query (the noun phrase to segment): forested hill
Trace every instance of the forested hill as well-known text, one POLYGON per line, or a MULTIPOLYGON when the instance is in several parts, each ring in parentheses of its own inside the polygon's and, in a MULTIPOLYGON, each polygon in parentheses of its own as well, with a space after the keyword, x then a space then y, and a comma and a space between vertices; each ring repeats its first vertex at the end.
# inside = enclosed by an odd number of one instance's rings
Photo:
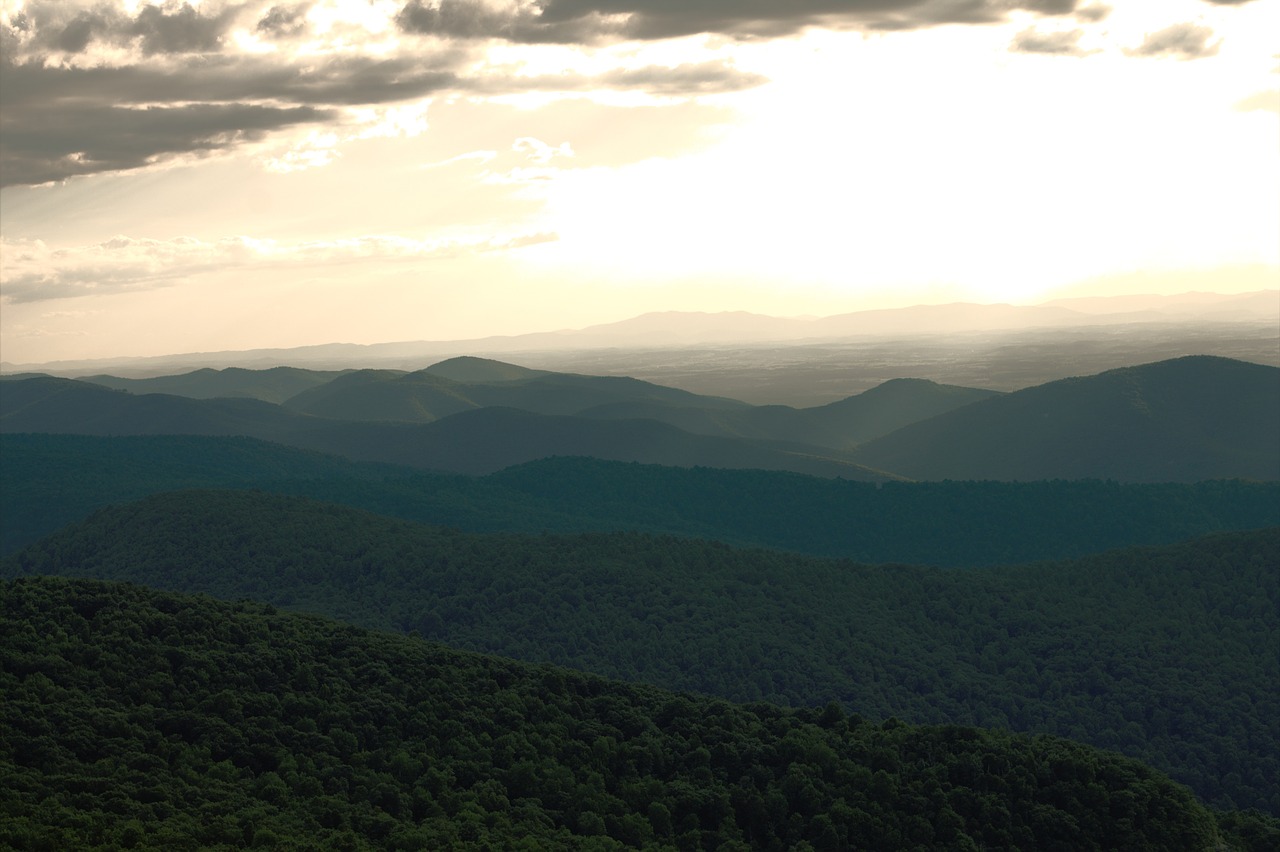
POLYGON ((365 464, 245 438, 190 436, 101 436, 20 434, 0 436, 0 556, 103 507, 168 490, 207 487, 251 487, 338 502, 393 516, 474 531, 561 532, 631 530, 679 534, 872 562, 908 562, 947 566, 970 566, 1079 556, 1121 546, 1171 543, 1217 531, 1280 525, 1280 483, 1228 482, 1131 484, 1097 481, 887 483, 881 486, 773 471, 685 468, 563 457, 528 463, 484 477, 425 474, 404 468, 365 464))
POLYGON ((1217 807, 1257 807, 1280 815, 1280 663, 1274 651, 1280 641, 1280 529, 1220 535, 1178 546, 1121 551, 1077 561, 962 572, 828 561, 769 551, 738 550, 717 543, 633 534, 555 535, 473 535, 414 525, 333 505, 251 492, 187 492, 111 509, 0 562, 3 575, 58 574, 116 579, 234 599, 248 597, 374 626, 412 631, 462 647, 732 698, 818 706, 833 699, 866 716, 1049 732, 1124 752, 1171 774, 1217 807))
POLYGON ((861 446, 855 458, 864 464, 915 479, 979 479, 1020 480, 1103 477, 1132 482, 1175 481, 1238 477, 1267 480, 1280 478, 1280 368, 1209 356, 1191 356, 1108 371, 1097 375, 1060 380, 980 401, 910 425, 861 446))
MULTIPOLYGON (((1184 789, 1135 761, 1058 739, 954 728, 868 723, 832 707, 795 713, 764 705, 738 706, 459 652, 409 637, 373 633, 246 602, 230 604, 108 583, 41 578, 4 583, 0 596, 0 845, 23 849, 203 848, 430 849, 752 849, 939 848, 1208 850, 1222 848, 1213 817, 1184 789)), ((1243 825, 1264 843, 1265 822, 1245 818, 1243 825)))

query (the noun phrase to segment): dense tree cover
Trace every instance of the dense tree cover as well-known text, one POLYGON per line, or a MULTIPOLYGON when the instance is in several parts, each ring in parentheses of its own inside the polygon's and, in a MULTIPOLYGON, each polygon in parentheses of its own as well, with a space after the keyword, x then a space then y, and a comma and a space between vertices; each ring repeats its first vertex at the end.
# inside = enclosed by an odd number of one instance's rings
POLYGON ((453 645, 740 700, 819 706, 833 700, 864 716, 1054 733, 1135 756, 1187 784, 1218 808, 1252 807, 1280 815, 1280 563, 1280 528, 1215 536, 1178 546, 1126 550, 1082 560, 960 572, 898 565, 870 566, 642 534, 478 535, 425 527, 307 500, 247 492, 191 492, 163 495, 103 512, 0 563, 3 575, 59 574, 129 580, 160 588, 257 599, 372 626, 415 632, 453 645))
POLYGON ((408 637, 376 633, 245 602, 231 604, 97 581, 33 578, 0 584, 0 844, 23 849, 439 849, 868 849, 1209 850, 1256 833, 1265 842, 1269 823, 1255 815, 1231 815, 1225 838, 1189 792, 1138 762, 1057 738, 863 721, 834 705, 801 713, 764 705, 740 706, 456 651, 408 637))
POLYGON ((388 515, 475 531, 563 532, 625 530, 680 534, 866 561, 968 566, 1079 556, 1125 545, 1170 543, 1216 531, 1280 525, 1280 484, 1228 481, 1187 484, 1121 484, 1100 481, 887 483, 881 486, 771 471, 668 467, 582 458, 554 458, 522 465, 485 477, 420 474, 401 468, 363 464, 246 438, 182 436, 113 437, 22 434, 0 436, 0 553, 8 553, 104 506, 167 490, 196 487, 253 487, 351 505, 388 515))
POLYGON ((484 481, 515 491, 536 507, 608 521, 609 528, 684 533, 740 544, 758 545, 869 562, 907 562, 953 567, 986 565, 1078 556, 1129 545, 1172 543, 1212 532, 1280 525, 1280 483, 1228 481, 1132 484, 1095 480, 1027 482, 854 482, 767 471, 671 468, 566 457, 530 463, 493 474, 484 481))
POLYGON ((7 553, 64 525, 82 519, 98 508, 160 492, 184 488, 215 487, 253 487, 269 481, 292 483, 330 478, 352 484, 363 479, 384 482, 413 471, 388 465, 353 462, 341 457, 283 446, 252 438, 169 435, 107 437, 32 433, 0 435, 0 465, 5 473, 0 479, 0 553, 7 553))

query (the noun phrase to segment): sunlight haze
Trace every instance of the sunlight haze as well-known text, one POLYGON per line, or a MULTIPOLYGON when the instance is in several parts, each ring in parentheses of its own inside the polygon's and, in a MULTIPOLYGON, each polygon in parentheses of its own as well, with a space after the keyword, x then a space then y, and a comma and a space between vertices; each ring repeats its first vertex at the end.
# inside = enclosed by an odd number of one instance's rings
POLYGON ((1036 304, 1067 297, 1196 291, 1242 293, 1280 287, 1280 99, 1276 43, 1280 5, 1266 0, 894 2, 806 0, 747 15, 739 5, 699 0, 685 4, 362 0, 167 3, 0 0, 0 331, 6 363, 352 342, 464 339, 584 327, 657 311, 746 311, 784 317, 945 302, 1036 304))

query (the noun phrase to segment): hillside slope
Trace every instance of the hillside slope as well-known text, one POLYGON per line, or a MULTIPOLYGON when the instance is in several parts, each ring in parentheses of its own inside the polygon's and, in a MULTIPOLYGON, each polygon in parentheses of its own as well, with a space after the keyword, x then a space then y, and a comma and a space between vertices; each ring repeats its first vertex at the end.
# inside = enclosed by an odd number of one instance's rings
POLYGON ((1121 551, 1076 561, 961 572, 819 560, 768 551, 738 550, 714 543, 626 534, 567 536, 470 535, 399 522, 332 505, 250 492, 184 492, 107 510, 0 562, 0 575, 62 574, 120 580, 232 599, 248 597, 376 627, 413 631, 463 647, 742 700, 819 705, 833 699, 864 715, 1057 733, 1136 756, 1189 785, 1210 803, 1280 810, 1280 662, 1273 652, 1280 640, 1280 530, 1225 534, 1178 546, 1121 551))
MULTIPOLYGON (((351 460, 408 465, 422 469, 475 474, 554 455, 591 455, 601 458, 683 466, 758 468, 881 482, 892 477, 863 468, 834 451, 808 446, 694 435, 655 421, 633 420, 606 422, 493 407, 469 409, 430 423, 343 420, 299 412, 253 399, 194 399, 162 394, 133 395, 78 381, 43 377, 0 382, 0 433, 37 432, 101 435, 189 434, 194 435, 243 435, 343 456, 351 460)), ((338 378, 333 384, 357 382, 359 373, 338 378)), ((396 378, 378 377, 374 384, 395 384, 396 378)), ((447 385, 447 379, 427 379, 438 387, 447 385)), ((401 400, 414 406, 415 397, 401 400)))
POLYGON ((1062 740, 959 728, 922 728, 848 718, 837 708, 802 714, 765 706, 742 707, 453 651, 430 643, 366 631, 246 603, 228 604, 107 583, 43 579, 0 585, 0 844, 21 848, 95 848, 614 849, 978 848, 1208 850, 1219 841, 1213 818, 1185 789, 1136 762, 1062 740))
POLYGON ((108 505, 181 488, 249 488, 320 499, 396 517, 478 532, 635 531, 675 534, 872 562, 900 562, 965 567, 1082 556, 1115 547, 1172 543, 1214 532, 1280 525, 1280 484, 1237 481, 1121 484, 1097 481, 865 483, 772 471, 672 467, 564 456, 529 462, 482 477, 426 473, 408 468, 366 464, 246 438, 191 436, 96 436, 33 434, 0 435, 0 556, 108 505))
POLYGON ((860 447, 855 457, 863 463, 916 479, 988 479, 1019 480, 1098 477, 1129 481, 1193 481, 1198 479, 1235 477, 1280 480, 1280 368, 1206 356, 1191 356, 1058 381, 982 401, 905 427, 860 447))
POLYGON ((142 378, 130 378, 102 375, 83 377, 84 381, 137 394, 160 393, 203 399, 223 397, 252 398, 274 403, 280 403, 305 390, 324 384, 341 375, 343 371, 320 371, 289 367, 277 367, 259 370, 229 367, 222 369, 205 368, 177 375, 142 378))
POLYGON ((459 358, 407 374, 383 370, 359 370, 301 393, 284 403, 292 411, 345 420, 393 420, 427 423, 464 411, 488 407, 511 408, 546 415, 573 415, 603 405, 650 403, 669 406, 716 410, 749 408, 746 403, 699 395, 630 378, 593 376, 530 370, 492 360, 459 358))

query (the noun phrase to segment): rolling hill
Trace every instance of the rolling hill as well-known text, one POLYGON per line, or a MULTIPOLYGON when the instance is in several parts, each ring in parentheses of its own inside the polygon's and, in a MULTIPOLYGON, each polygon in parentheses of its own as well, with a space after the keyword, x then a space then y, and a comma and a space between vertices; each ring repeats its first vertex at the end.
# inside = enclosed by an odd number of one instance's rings
POLYGON ((964 482, 872 484, 771 471, 668 467, 565 456, 528 462, 482 477, 426 473, 405 467, 366 464, 246 438, 191 436, 97 436, 0 433, 0 556, 106 506, 160 492, 188 488, 250 488, 326 500, 405 519, 476 531, 542 532, 635 531, 675 534, 872 562, 906 562, 959 567, 1081 556, 1120 546, 1171 543, 1214 532, 1280 525, 1280 484, 1231 481, 1123 485, 1094 481, 1016 483, 964 482))
POLYGON ((1031 387, 1007 395, 916 380, 894 380, 834 404, 808 409, 749 405, 623 378, 539 372, 481 359, 458 359, 438 365, 443 372, 480 377, 466 384, 433 372, 355 371, 300 393, 279 406, 253 399, 194 399, 162 394, 131 395, 72 380, 41 377, 0 382, 0 431, 99 434, 176 434, 245 435, 354 458, 474 475, 559 454, 672 465, 778 470, 857 479, 1112 479, 1129 482, 1186 481, 1231 478, 1280 481, 1280 368, 1205 356, 1191 356, 1031 387))
POLYGON ((320 371, 289 367, 279 367, 257 370, 234 367, 221 369, 205 368, 177 375, 140 378, 126 378, 107 375, 86 376, 82 380, 118 390, 125 390, 135 394, 160 393, 203 399, 222 397, 234 397, 251 398, 274 403, 280 403, 305 390, 328 382, 341 375, 345 371, 320 371))
POLYGON ((1276 659, 1280 529, 1217 535, 1183 545, 1125 550, 1074 561, 961 572, 821 560, 768 551, 738 550, 711 542, 636 535, 474 535, 415 525, 328 504, 250 492, 182 492, 105 510, 0 562, 3 577, 54 574, 126 581, 231 599, 250 598, 376 627, 411 631, 461 647, 740 700, 819 706, 833 699, 866 716, 1053 733, 1129 754, 1166 772, 1218 807, 1255 807, 1280 815, 1280 663, 1276 659))
POLYGON ((1268 480, 1280 478, 1280 368, 1206 356, 1192 356, 1111 371, 1092 376, 1057 381, 985 400, 904 427, 859 448, 854 457, 865 464, 916 479, 980 479, 1021 480, 1098 477, 1129 481, 1181 481, 1233 477, 1268 480))
POLYGON ((510 408, 547 415, 574 415, 591 408, 618 403, 643 403, 717 410, 749 408, 745 403, 712 397, 706 397, 625 377, 588 376, 532 370, 479 358, 457 358, 408 374, 382 370, 360 370, 299 394, 285 403, 290 410, 345 420, 397 420, 427 423, 459 412, 483 408, 510 408))
MULTIPOLYGON (((199 400, 163 394, 134 395, 72 380, 41 377, 0 382, 0 433, 35 432, 99 435, 189 434, 250 436, 297 447, 340 455, 352 460, 407 465, 422 469, 474 474, 489 473, 506 466, 556 455, 592 455, 600 458, 682 466, 758 468, 873 481, 893 478, 851 462, 837 452, 811 446, 694 435, 654 420, 604 421, 546 415, 505 408, 473 408, 431 423, 344 420, 307 414, 256 400, 240 399, 199 400)), ((356 380, 353 374, 334 380, 341 383, 356 380)), ((630 380, 604 380, 608 384, 630 384, 630 380)))
POLYGON ((245 602, 233 604, 109 583, 42 578, 0 584, 0 845, 25 849, 321 848, 326 849, 699 849, 982 848, 1199 850, 1244 847, 1234 829, 1243 817, 1257 832, 1268 827, 1259 817, 1224 815, 1224 831, 1186 789, 1135 761, 1063 740, 965 728, 872 724, 832 707, 803 713, 763 705, 739 706, 451 650, 433 643, 363 630, 245 602))

